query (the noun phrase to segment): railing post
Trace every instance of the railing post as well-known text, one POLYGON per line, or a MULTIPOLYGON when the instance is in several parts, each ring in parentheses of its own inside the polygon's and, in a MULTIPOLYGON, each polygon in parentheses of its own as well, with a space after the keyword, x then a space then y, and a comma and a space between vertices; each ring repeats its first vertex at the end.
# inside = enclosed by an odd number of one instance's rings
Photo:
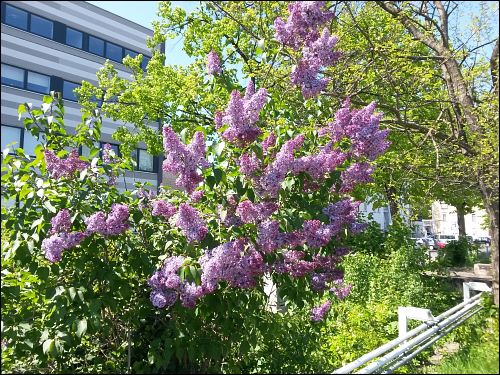
POLYGON ((466 301, 470 299, 471 298, 470 294, 471 290, 478 291, 482 291, 489 292, 492 290, 491 289, 486 283, 482 282, 463 282, 463 293, 464 301, 466 301))
POLYGON ((421 308, 411 307, 398 307, 398 328, 399 332, 398 337, 403 337, 407 333, 407 329, 408 319, 412 319, 426 322, 431 321, 431 322, 435 320, 430 310, 421 308))

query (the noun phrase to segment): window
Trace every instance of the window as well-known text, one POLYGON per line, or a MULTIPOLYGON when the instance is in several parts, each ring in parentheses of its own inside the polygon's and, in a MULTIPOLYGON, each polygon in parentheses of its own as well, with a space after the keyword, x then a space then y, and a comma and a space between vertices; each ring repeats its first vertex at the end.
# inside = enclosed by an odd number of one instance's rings
POLYGON ((135 58, 138 54, 139 53, 126 49, 125 50, 125 56, 129 55, 130 57, 135 58))
POLYGON ((28 29, 28 14, 27 12, 11 6, 6 5, 5 12, 5 23, 12 26, 26 30, 28 29))
POLYGON ((26 154, 31 156, 35 155, 35 147, 43 142, 45 142, 45 135, 42 133, 39 140, 35 137, 28 131, 24 131, 24 139, 23 148, 26 154))
POLYGON ((442 221, 446 221, 446 214, 442 214, 442 221))
POLYGON ((48 94, 50 90, 50 77, 45 75, 28 71, 27 80, 27 89, 30 90, 37 92, 42 93, 48 94))
POLYGON ((63 98, 68 100, 77 101, 77 99, 76 95, 73 90, 81 86, 73 82, 65 81, 63 83, 63 98))
POLYGON ((9 147, 10 151, 8 152, 13 152, 17 148, 22 147, 21 143, 21 139, 22 129, 20 128, 8 126, 1 125, 1 148, 2 152, 5 148, 9 147), (15 144, 11 143, 15 142, 15 144))
POLYGON ((473 214, 471 216, 471 220, 474 224, 476 221, 476 216, 477 215, 473 214))
POLYGON ((98 38, 91 36, 89 36, 89 52, 102 56, 104 56, 104 41, 98 38))
POLYGON ((141 64, 141 68, 144 70, 146 70, 147 64, 149 63, 150 59, 149 57, 143 56, 143 59, 141 64))
POLYGON ((106 44, 106 57, 110 59, 118 62, 122 62, 122 47, 119 46, 108 42, 106 44))
POLYGON ((24 70, 22 69, 3 64, 1 64, 1 83, 6 85, 18 87, 23 88, 24 86, 24 70))
POLYGON ((53 35, 53 22, 44 18, 37 16, 32 14, 31 17, 30 27, 30 31, 35 34, 51 39, 52 39, 53 35))
POLYGON ((66 30, 66 44, 81 49, 83 44, 83 33, 79 31, 67 27, 66 30))
POLYGON ((154 160, 153 156, 147 153, 146 150, 142 149, 138 149, 137 166, 138 170, 150 172, 154 172, 154 160))
MULTIPOLYGON (((117 157, 122 155, 119 153, 119 145, 115 144, 110 144, 112 149, 117 157)), ((106 144, 110 142, 100 142, 100 149, 101 147, 100 156, 102 158, 104 147, 105 143, 106 144)))

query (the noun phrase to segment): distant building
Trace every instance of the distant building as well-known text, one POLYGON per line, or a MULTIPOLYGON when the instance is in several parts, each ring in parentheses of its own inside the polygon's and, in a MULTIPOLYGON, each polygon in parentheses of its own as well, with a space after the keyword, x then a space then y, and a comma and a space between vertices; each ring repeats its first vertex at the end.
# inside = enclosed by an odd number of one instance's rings
MULTIPOLYGON (((119 77, 130 79, 131 70, 122 64, 122 59, 128 55, 133 57, 140 53, 143 57, 142 66, 144 70, 151 57, 151 52, 146 44, 146 38, 153 35, 153 31, 84 1, 1 1, 1 143, 2 151, 10 142, 16 142, 16 147, 21 147, 31 156, 38 141, 24 130, 23 122, 18 120, 17 108, 20 103, 31 102, 35 108, 41 105, 42 97, 52 91, 61 91, 65 106, 65 125, 70 134, 75 132, 75 127, 81 120, 80 107, 73 91, 84 80, 96 85, 96 73, 108 58, 118 71, 119 77)), ((148 154, 144 143, 140 143, 135 152, 137 166, 135 171, 127 171, 124 178, 118 180, 117 186, 120 190, 133 189, 134 182, 148 182, 152 184, 155 191, 162 180, 159 158, 148 154)), ((102 147, 104 143, 110 143, 118 153, 118 142, 113 140, 111 134, 124 123, 103 118, 101 139, 97 147, 102 147)), ((159 122, 152 122, 145 124, 158 130, 159 122)), ((79 150, 80 154, 88 156, 88 151, 84 148, 79 150)))
MULTIPOLYGON (((458 222, 456 208, 441 202, 436 201, 432 205, 432 234, 454 235, 458 236, 459 232, 458 227, 458 222)), ((487 215, 485 210, 477 208, 475 208, 473 212, 465 215, 465 223, 466 235, 470 236, 474 238, 487 236, 489 235, 488 231, 484 225, 487 215)))

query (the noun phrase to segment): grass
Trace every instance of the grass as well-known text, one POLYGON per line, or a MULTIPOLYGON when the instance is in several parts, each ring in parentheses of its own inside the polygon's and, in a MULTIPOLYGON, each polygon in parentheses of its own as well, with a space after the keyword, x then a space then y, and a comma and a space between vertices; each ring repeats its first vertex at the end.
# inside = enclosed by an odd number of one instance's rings
POLYGON ((443 359, 438 365, 426 367, 422 373, 435 374, 499 374, 500 370, 499 368, 498 325, 498 321, 491 329, 486 329, 487 333, 481 337, 480 341, 473 342, 467 351, 460 351, 450 356, 443 359))

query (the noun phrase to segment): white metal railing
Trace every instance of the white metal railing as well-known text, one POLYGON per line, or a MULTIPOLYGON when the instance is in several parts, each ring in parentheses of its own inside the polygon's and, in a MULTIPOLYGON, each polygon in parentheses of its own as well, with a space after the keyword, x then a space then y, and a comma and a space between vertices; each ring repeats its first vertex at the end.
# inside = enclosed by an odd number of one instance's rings
POLYGON ((464 302, 450 309, 436 317, 432 316, 430 310, 411 307, 402 307, 398 308, 399 336, 395 339, 364 355, 352 362, 336 370, 332 374, 345 374, 350 373, 375 358, 381 357, 358 371, 359 374, 376 373, 391 373, 396 369, 406 363, 452 330, 457 327, 480 310, 480 297, 482 292, 470 298, 470 290, 485 291, 492 291, 485 283, 471 282, 463 282, 464 302), (406 333, 408 319, 424 320, 422 324, 406 333))

